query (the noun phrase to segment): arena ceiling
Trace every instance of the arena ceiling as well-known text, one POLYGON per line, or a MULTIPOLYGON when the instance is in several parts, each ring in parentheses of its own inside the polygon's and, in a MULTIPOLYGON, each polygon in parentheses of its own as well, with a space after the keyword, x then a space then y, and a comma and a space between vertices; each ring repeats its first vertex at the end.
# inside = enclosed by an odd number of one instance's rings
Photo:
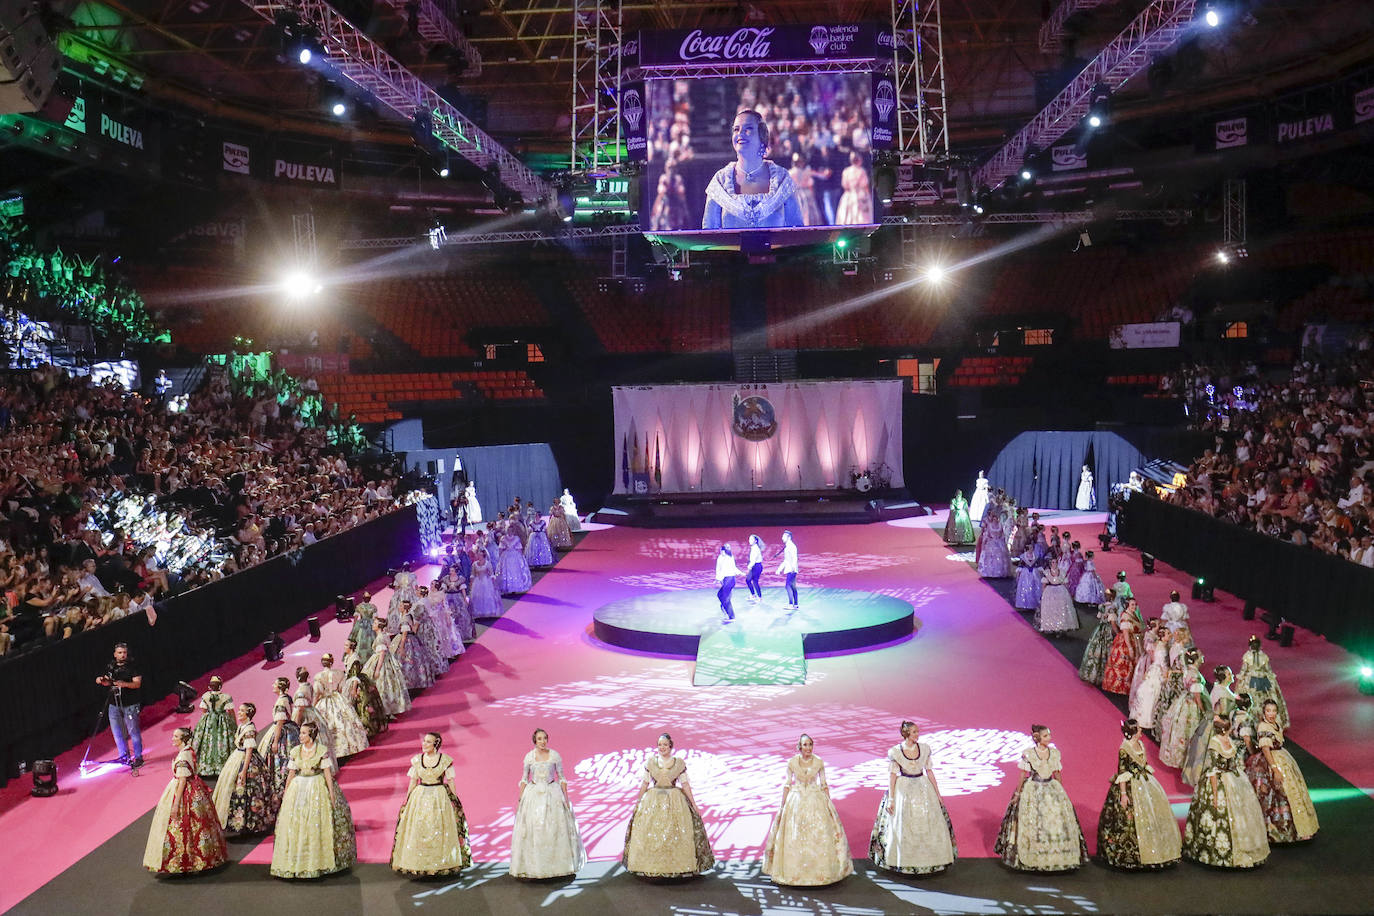
MULTIPOLYGON (((56 21, 107 50, 146 77, 142 92, 187 103, 211 115, 249 110, 284 127, 292 124, 336 131, 321 110, 321 94, 329 89, 313 74, 285 59, 276 30, 240 0, 58 0, 56 21)), ((431 85, 449 87, 486 105, 488 130, 512 148, 553 151, 566 144, 571 106, 573 0, 436 0, 482 59, 478 75, 449 44, 428 42, 418 34, 405 0, 337 0, 333 5, 380 46, 431 85)), ((993 145, 1036 112, 1036 75, 1073 67, 1072 58, 1089 59, 1145 6, 1145 0, 1109 0, 1072 19, 1067 53, 1043 54, 1038 41, 1041 24, 1056 4, 1049 0, 941 0, 952 142, 970 152, 993 145)), ((1236 16, 1200 41, 1191 72, 1167 93, 1151 92, 1143 77, 1129 91, 1142 108, 1158 110, 1281 92, 1286 86, 1328 77, 1356 62, 1374 60, 1374 3, 1358 0, 1226 0, 1236 16)), ((623 30, 779 23, 888 21, 888 0, 659 0, 623 4, 623 30)), ((345 131, 356 138, 405 134, 404 126, 365 114, 345 131)))

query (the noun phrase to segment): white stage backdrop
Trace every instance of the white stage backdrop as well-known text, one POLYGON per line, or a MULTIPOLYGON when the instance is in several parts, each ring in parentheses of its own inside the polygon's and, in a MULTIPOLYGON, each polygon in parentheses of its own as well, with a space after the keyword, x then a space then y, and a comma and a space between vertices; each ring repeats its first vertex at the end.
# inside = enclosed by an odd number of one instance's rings
POLYGON ((805 381, 770 384, 697 384, 613 387, 615 493, 634 495, 758 491, 789 491, 852 487, 852 472, 887 475, 893 487, 902 487, 902 394, 904 379, 805 381))

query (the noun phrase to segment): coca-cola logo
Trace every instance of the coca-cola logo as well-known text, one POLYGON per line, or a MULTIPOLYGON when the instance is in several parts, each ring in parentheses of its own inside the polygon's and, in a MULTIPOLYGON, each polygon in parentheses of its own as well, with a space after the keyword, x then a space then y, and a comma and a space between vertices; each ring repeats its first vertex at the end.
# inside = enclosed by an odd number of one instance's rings
POLYGON ((767 59, 771 52, 771 44, 768 39, 774 33, 774 28, 755 28, 745 27, 728 34, 707 34, 699 29, 692 30, 683 40, 679 49, 679 58, 685 62, 701 60, 716 60, 739 61, 767 59))
POLYGON ((895 48, 896 45, 893 33, 889 31, 880 31, 877 36, 877 42, 878 46, 886 48, 895 48))
POLYGON ((639 52, 639 39, 631 39, 621 45, 620 53, 624 57, 636 57, 639 52))

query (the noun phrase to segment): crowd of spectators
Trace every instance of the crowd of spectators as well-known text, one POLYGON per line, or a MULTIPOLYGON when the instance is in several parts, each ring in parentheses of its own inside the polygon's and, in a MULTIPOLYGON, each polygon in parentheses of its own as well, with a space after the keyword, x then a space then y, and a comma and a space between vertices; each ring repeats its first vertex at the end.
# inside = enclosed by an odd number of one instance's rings
POLYGON ((204 584, 377 517, 397 507, 407 496, 391 461, 367 466, 327 439, 329 427, 306 425, 293 398, 258 385, 233 390, 223 375, 207 383, 177 411, 163 401, 46 367, 12 374, 0 381, 0 576, 4 605, 0 610, 0 650, 66 636, 149 607, 161 597, 204 584))
POLYGON ((1195 365, 1175 374, 1168 385, 1200 406, 1194 415, 1200 429, 1214 434, 1213 445, 1189 467, 1184 484, 1165 497, 1178 504, 1259 532, 1374 567, 1374 395, 1374 358, 1369 350, 1359 349, 1330 362, 1301 361, 1281 380, 1264 380, 1252 365, 1220 370, 1195 365))

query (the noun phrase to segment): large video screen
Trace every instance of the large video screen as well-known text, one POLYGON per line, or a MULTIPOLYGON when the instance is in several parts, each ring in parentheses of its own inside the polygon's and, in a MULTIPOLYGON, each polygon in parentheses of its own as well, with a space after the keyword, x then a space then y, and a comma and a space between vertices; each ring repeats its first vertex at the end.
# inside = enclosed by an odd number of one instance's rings
POLYGON ((836 73, 830 74, 655 80, 645 83, 647 159, 642 190, 641 223, 646 233, 747 230, 875 225, 871 138, 871 73, 836 73))

